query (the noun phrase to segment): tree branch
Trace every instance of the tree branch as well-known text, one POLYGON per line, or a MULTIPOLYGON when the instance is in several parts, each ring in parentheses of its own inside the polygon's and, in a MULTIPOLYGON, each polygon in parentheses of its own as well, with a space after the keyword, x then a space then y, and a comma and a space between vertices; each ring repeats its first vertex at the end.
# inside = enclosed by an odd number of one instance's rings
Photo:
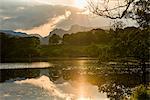
POLYGON ((88 2, 88 3, 90 7, 90 11, 95 14, 99 16, 103 16, 111 19, 119 19, 123 18, 126 14, 130 6, 135 0, 130 0, 125 2, 128 2, 124 5, 119 5, 116 7, 109 9, 108 10, 108 6, 109 0, 105 0, 105 1, 107 4, 108 5, 103 8, 105 9, 101 9, 98 5, 98 4, 95 5, 93 1, 88 2), (121 15, 119 12, 117 15, 118 16, 111 15, 112 10, 113 11, 115 11, 121 8, 125 8, 124 12, 123 10, 121 15))

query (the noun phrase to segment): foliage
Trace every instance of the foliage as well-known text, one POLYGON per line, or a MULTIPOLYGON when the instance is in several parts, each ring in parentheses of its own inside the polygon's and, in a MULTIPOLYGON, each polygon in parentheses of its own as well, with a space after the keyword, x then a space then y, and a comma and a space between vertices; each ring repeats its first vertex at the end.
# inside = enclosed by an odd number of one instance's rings
POLYGON ((55 45, 59 43, 61 39, 59 35, 55 34, 53 34, 49 39, 49 44, 54 44, 55 45))
POLYGON ((40 44, 40 42, 38 38, 34 37, 13 37, 3 34, 5 33, 0 33, 1 47, 2 48, 1 51, 1 58, 5 58, 3 59, 8 58, 8 59, 15 58, 26 58, 37 57, 39 54, 38 47, 40 44))
POLYGON ((93 30, 86 32, 80 32, 72 34, 65 34, 63 37, 63 43, 66 45, 84 45, 99 44, 108 44, 109 37, 108 33, 104 30, 100 29, 93 29, 93 30))
POLYGON ((147 29, 143 30, 142 30, 138 28, 132 27, 128 27, 124 29, 118 29, 114 31, 112 35, 113 39, 112 46, 112 51, 114 54, 115 55, 121 57, 133 57, 139 60, 141 59, 145 61, 147 61, 148 60, 150 55, 149 50, 150 43, 149 40, 149 31, 147 29))
POLYGON ((98 29, 94 29, 90 31, 86 32, 81 32, 70 34, 65 34, 62 39, 62 44, 59 43, 60 39, 60 37, 55 34, 50 37, 50 45, 40 45, 39 40, 38 38, 32 37, 12 37, 2 34, 1 35, 1 45, 2 49, 1 56, 3 58, 27 58, 38 57, 42 58, 55 57, 96 57, 100 59, 100 61, 107 61, 115 58, 126 58, 126 57, 144 61, 144 62, 149 60, 150 52, 149 54, 150 41, 149 37, 150 29, 147 28, 143 29, 138 28, 134 27, 127 27, 123 29, 123 28, 118 27, 115 29, 106 30, 98 29))
POLYGON ((131 19, 136 20, 139 25, 139 26, 144 28, 149 27, 150 23, 150 16, 149 18, 150 14, 149 11, 150 13, 150 1, 148 0, 133 0, 134 2, 133 1, 133 6, 131 10, 128 11, 126 17, 133 18, 131 19))
POLYGON ((137 87, 131 96, 131 100, 149 100, 150 98, 150 90, 148 90, 148 88, 143 85, 141 85, 137 87))
POLYGON ((130 88, 126 88, 122 85, 120 85, 113 83, 114 84, 110 83, 109 84, 105 84, 99 87, 99 91, 103 93, 106 93, 108 98, 110 98, 110 100, 128 100, 128 96, 132 93, 131 92, 130 88))
POLYGON ((79 46, 65 45, 51 45, 47 46, 42 46, 41 49, 41 57, 82 57, 87 56, 86 50, 87 46, 79 46))
POLYGON ((150 10, 150 1, 148 0, 125 0, 123 1, 125 2, 121 3, 120 4, 121 0, 117 0, 116 4, 114 5, 116 6, 110 6, 112 2, 111 0, 104 0, 103 3, 100 3, 97 1, 90 0, 89 4, 89 8, 91 12, 99 16, 101 16, 112 19, 118 19, 127 18, 131 18, 136 21, 138 22, 136 23, 138 23, 140 27, 145 28, 145 27, 149 27, 150 23, 150 12, 149 14, 150 10))

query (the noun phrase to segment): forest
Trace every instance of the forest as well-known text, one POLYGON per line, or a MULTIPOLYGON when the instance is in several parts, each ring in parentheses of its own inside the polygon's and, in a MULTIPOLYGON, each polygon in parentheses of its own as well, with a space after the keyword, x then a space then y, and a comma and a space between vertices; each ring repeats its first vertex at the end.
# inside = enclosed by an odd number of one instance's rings
POLYGON ((144 62, 149 60, 150 51, 149 53, 150 40, 149 38, 150 28, 140 29, 141 28, 131 27, 127 27, 123 28, 114 28, 116 29, 111 28, 110 30, 96 29, 86 32, 81 32, 69 34, 65 34, 62 39, 59 35, 53 34, 49 39, 49 45, 41 45, 40 42, 39 38, 35 37, 24 37, 10 36, 3 33, 0 34, 1 46, 1 60, 2 62, 13 61, 18 61, 43 60, 43 59, 47 60, 48 58, 55 57, 90 57, 97 58, 103 61, 109 61, 109 60, 126 58, 129 60, 133 59, 135 60, 139 60, 139 61, 143 60, 144 62))

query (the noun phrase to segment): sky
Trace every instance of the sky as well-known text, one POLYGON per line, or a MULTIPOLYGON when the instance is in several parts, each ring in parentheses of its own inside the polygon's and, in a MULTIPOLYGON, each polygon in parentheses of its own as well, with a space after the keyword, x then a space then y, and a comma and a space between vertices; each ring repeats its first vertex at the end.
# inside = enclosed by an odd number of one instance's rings
MULTIPOLYGON (((78 25, 89 27, 104 27, 109 26, 111 25, 113 21, 107 18, 99 17, 93 15, 89 13, 87 6, 88 5, 86 0, 0 0, 0 30, 12 30, 19 31, 31 34, 39 34, 42 36, 46 36, 50 33, 49 32, 56 28, 61 28, 67 30, 73 25, 77 24, 78 25)), ((126 23, 133 23, 128 20, 126 23)), ((112 5, 114 1, 115 2, 114 0, 112 2, 112 5)), ((100 1, 102 0, 98 0, 100 1)))

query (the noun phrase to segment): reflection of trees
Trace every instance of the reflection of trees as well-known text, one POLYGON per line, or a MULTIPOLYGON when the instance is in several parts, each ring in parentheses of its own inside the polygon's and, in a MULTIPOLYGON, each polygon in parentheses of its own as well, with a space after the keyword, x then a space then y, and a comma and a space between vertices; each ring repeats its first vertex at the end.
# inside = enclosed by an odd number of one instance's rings
MULTIPOLYGON (((101 92, 105 92, 109 98, 110 98, 113 100, 121 100, 127 98, 131 95, 132 91, 131 89, 134 88, 140 84, 142 84, 142 72, 140 67, 138 66, 140 65, 133 65, 133 63, 130 67, 129 64, 123 66, 123 65, 120 67, 116 67, 117 65, 101 67, 99 65, 99 68, 97 67, 80 68, 69 67, 63 68, 65 67, 59 68, 61 67, 55 67, 51 69, 50 70, 51 76, 50 76, 52 80, 56 80, 61 77, 63 77, 64 80, 75 80, 79 82, 80 82, 80 78, 81 78, 85 77, 86 79, 84 80, 94 85, 96 85, 99 87, 99 91, 101 92), (127 67, 129 66, 130 68, 127 67), (134 68, 131 68, 132 67, 134 68), (136 70, 137 69, 139 70, 136 70), (124 72, 125 71, 127 72, 124 72)), ((94 66, 96 66, 95 64, 94 66)))
POLYGON ((110 98, 112 100, 122 100, 126 98, 126 99, 129 98, 130 94, 131 96, 131 89, 129 88, 127 88, 122 85, 118 85, 114 83, 109 83, 111 84, 105 84, 99 87, 99 91, 105 93, 107 93, 108 98, 110 98))
MULTIPOLYGON (((94 68, 88 69, 72 68, 58 68, 54 67, 50 69, 49 70, 50 77, 56 77, 54 78, 59 77, 57 78, 62 77, 67 80, 73 80, 77 79, 81 76, 86 76, 88 82, 89 80, 89 82, 97 85, 101 85, 107 82, 118 83, 116 84, 121 84, 127 87, 134 87, 134 86, 142 83, 142 77, 140 76, 143 76, 136 73, 117 73, 117 71, 112 73, 108 73, 107 71, 104 71, 109 69, 99 69, 99 70, 95 68, 94 70, 94 68)), ((108 71, 110 72, 114 69, 110 70, 108 71)))
POLYGON ((134 90, 133 94, 131 95, 131 99, 129 100, 150 100, 150 90, 146 87, 143 85, 139 85, 141 86, 136 87, 134 90))
POLYGON ((69 68, 65 67, 67 68, 54 67, 50 68, 49 71, 50 77, 62 77, 67 80, 72 79, 76 79, 80 76, 85 76, 87 77, 89 82, 93 81, 97 82, 97 83, 99 86, 101 82, 104 83, 108 81, 109 82, 113 82, 119 84, 125 85, 127 87, 134 87, 134 85, 137 85, 142 83, 142 73, 139 72, 140 68, 138 70, 134 70, 138 68, 136 67, 132 69, 133 70, 126 68, 122 68, 118 67, 114 68, 106 66, 105 68, 101 67, 102 68, 93 68, 95 67, 91 68, 75 68, 71 67, 69 68), (128 72, 129 71, 131 72, 128 72))

